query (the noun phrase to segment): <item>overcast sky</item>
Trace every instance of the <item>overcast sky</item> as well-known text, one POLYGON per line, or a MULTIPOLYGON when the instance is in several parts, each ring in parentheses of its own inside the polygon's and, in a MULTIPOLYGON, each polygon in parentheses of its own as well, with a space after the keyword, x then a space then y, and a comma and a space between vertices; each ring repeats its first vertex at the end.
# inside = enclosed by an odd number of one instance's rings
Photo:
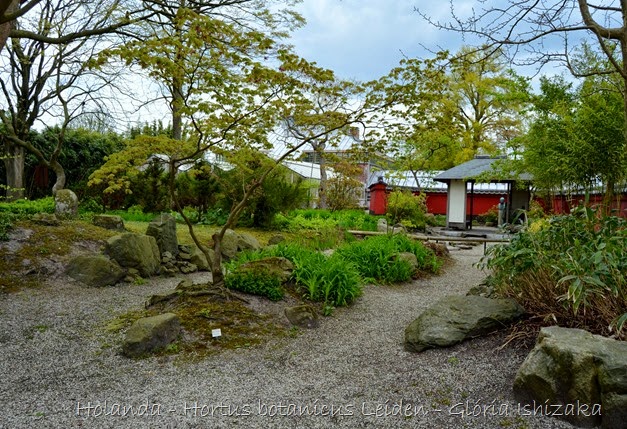
MULTIPOLYGON (((456 52, 462 44, 460 35, 436 29, 424 21, 414 9, 420 7, 436 20, 450 18, 449 3, 444 1, 422 0, 305 0, 297 8, 307 21, 307 25, 293 35, 292 41, 299 55, 324 67, 334 70, 340 78, 363 80, 374 79, 385 74, 399 63, 403 56, 412 57, 428 57, 432 56, 422 45, 436 52, 441 47, 456 52)), ((455 0, 456 13, 461 13, 476 2, 455 0)))
MULTIPOLYGON (((412 58, 432 58, 437 50, 446 49, 455 54, 464 44, 478 46, 484 41, 479 39, 463 39, 461 34, 438 29, 425 21, 415 9, 419 9, 436 22, 446 22, 452 20, 449 0, 305 0, 296 8, 304 17, 308 24, 293 34, 292 41, 299 55, 323 67, 331 69, 341 78, 365 81, 380 77, 396 66, 404 56, 412 58)), ((453 0, 456 16, 462 18, 470 16, 474 7, 478 13, 483 8, 497 6, 502 0, 491 0, 484 4, 477 0, 453 0)), ((566 71, 560 64, 549 64, 542 69, 541 75, 562 74, 566 71)), ((536 66, 516 69, 519 74, 530 77, 537 73, 536 66)), ((558 39, 557 46, 562 47, 562 42, 558 39)), ((536 85, 539 75, 532 80, 536 85)), ((554 42, 545 41, 549 47, 554 42)))

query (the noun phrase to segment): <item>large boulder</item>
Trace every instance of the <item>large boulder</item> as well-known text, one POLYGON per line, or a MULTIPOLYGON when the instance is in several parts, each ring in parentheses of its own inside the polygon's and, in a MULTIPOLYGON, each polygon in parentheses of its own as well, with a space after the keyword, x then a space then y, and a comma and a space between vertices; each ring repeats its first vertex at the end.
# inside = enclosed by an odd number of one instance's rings
POLYGON ((151 236, 143 235, 132 233, 125 233, 109 238, 107 241, 105 250, 108 255, 123 267, 138 269, 140 276, 147 277, 159 274, 160 270, 160 252, 155 238, 151 236))
POLYGON ((239 235, 236 232, 230 229, 227 229, 223 237, 221 244, 221 253, 223 257, 227 260, 234 259, 238 252, 239 235))
POLYGON ((163 349, 176 340, 181 333, 181 327, 179 318, 174 313, 166 313, 160 315, 138 319, 128 330, 124 341, 122 345, 122 353, 128 357, 140 357, 163 349))
POLYGON ((120 281, 125 277, 126 273, 119 265, 102 255, 82 255, 76 257, 70 261, 66 270, 66 274, 88 286, 95 287, 100 287, 114 285, 120 281))
POLYGON ((146 235, 155 237, 160 253, 169 252, 175 257, 179 254, 178 241, 176 231, 176 221, 174 217, 166 213, 158 216, 149 223, 146 233, 146 235))
POLYGON ((114 215, 108 215, 100 214, 93 217, 92 223, 97 226, 107 229, 121 232, 125 231, 124 221, 120 216, 114 215))
POLYGON ((520 400, 528 403, 549 404, 555 415, 565 419, 578 426, 585 427, 601 426, 605 428, 614 428, 625 427, 627 420, 627 342, 618 341, 592 334, 584 330, 564 328, 555 326, 542 328, 538 337, 536 345, 524 361, 516 376, 514 383, 514 391, 520 400))
MULTIPOLYGON (((211 271, 211 261, 207 260, 207 258, 203 252, 196 246, 192 246, 191 250, 191 254, 189 262, 197 266, 198 270, 203 271, 211 271)), ((213 249, 208 249, 209 255, 212 261, 215 257, 215 253, 213 249)))
POLYGON ((54 198, 55 200, 55 214, 60 217, 65 218, 73 218, 77 216, 78 212, 78 208, 79 202, 78 198, 74 192, 68 189, 62 189, 57 191, 54 198))
POLYGON ((257 250, 261 248, 259 241, 254 236, 245 233, 239 234, 230 229, 227 229, 223 237, 221 245, 221 253, 225 260, 230 260, 235 258, 238 252, 245 250, 257 250))
POLYGON ((466 339, 488 334, 502 328, 520 318, 524 313, 523 308, 512 299, 491 299, 478 296, 460 296, 453 295, 442 298, 426 310, 405 329, 405 349, 409 351, 420 352, 427 349, 439 347, 448 347, 461 342, 466 339))
POLYGON ((242 251, 245 250, 260 250, 261 246, 258 240, 253 236, 249 234, 243 233, 238 233, 238 250, 242 251))

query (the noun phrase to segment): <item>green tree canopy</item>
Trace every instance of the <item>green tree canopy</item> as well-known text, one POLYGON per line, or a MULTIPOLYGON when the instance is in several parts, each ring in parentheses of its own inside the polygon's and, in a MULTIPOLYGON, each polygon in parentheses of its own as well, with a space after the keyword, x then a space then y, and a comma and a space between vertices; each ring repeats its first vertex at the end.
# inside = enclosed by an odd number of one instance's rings
POLYGON ((506 68, 506 63, 498 56, 484 57, 481 50, 464 47, 455 56, 445 51, 428 60, 407 59, 374 85, 377 103, 386 100, 390 107, 377 118, 385 131, 378 134, 379 139, 390 141, 400 168, 411 171, 445 169, 466 161, 481 151, 490 154, 496 154, 503 150, 507 142, 520 133, 524 110, 528 97, 528 81, 506 68))

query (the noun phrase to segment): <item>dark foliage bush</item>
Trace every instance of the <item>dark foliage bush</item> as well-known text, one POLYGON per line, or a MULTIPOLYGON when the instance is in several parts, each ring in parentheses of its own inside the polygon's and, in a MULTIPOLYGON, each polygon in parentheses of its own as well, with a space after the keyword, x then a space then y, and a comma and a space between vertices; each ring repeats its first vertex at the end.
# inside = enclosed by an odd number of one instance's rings
POLYGON ((491 247, 480 265, 492 270, 490 281, 500 294, 517 298, 524 308, 539 320, 545 320, 549 323, 572 327, 581 327, 600 334, 625 336, 624 327, 627 320, 627 220, 616 217, 604 217, 588 207, 579 207, 570 214, 537 221, 526 230, 516 235, 509 244, 491 247))

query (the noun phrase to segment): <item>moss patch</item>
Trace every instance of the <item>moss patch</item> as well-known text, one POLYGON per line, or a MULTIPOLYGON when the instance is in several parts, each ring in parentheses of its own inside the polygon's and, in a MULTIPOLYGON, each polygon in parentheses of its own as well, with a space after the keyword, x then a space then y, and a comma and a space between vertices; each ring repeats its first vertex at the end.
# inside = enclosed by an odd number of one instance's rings
POLYGON ((205 295, 195 296, 181 293, 177 299, 160 302, 148 310, 132 311, 122 314, 108 323, 106 329, 110 332, 118 332, 128 327, 137 319, 156 315, 166 312, 172 312, 178 316, 185 331, 185 337, 177 343, 175 347, 165 351, 160 354, 172 354, 177 353, 181 358, 190 359, 200 359, 224 350, 251 347, 266 341, 271 338, 280 338, 290 335, 290 329, 277 321, 272 315, 258 313, 250 308, 243 302, 234 299, 225 300, 205 295), (213 329, 220 329, 222 335, 218 338, 213 338, 212 333, 213 329))
POLYGON ((74 245, 79 242, 94 242, 104 244, 104 240, 116 234, 116 232, 101 228, 80 220, 63 221, 57 226, 46 226, 28 221, 21 221, 16 223, 15 228, 22 228, 32 231, 29 238, 19 242, 15 247, 11 248, 8 243, 0 247, 0 292, 15 292, 24 288, 37 287, 49 274, 44 263, 50 258, 62 258, 70 253, 74 245))

